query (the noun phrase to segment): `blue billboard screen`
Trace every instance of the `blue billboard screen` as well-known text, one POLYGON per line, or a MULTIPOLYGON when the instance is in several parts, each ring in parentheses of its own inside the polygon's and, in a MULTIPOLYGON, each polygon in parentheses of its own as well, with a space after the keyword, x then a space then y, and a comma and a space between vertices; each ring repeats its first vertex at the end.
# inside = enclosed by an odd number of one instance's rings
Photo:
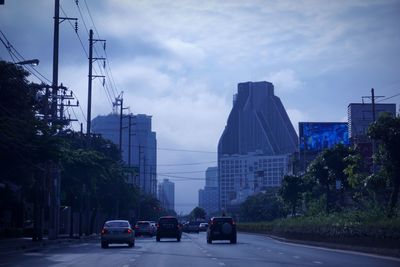
POLYGON ((321 151, 325 149, 331 148, 337 144, 349 145, 348 123, 326 123, 304 122, 299 122, 299 136, 300 138, 299 143, 301 151, 321 151))

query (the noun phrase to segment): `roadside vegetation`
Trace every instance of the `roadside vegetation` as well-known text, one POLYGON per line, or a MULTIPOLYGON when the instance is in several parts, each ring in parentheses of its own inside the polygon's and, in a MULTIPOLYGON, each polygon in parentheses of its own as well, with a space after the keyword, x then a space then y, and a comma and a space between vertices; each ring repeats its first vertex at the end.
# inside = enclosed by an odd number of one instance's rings
POLYGON ((393 118, 385 114, 375 122, 371 124, 368 131, 369 137, 375 142, 377 150, 373 156, 375 173, 371 174, 371 164, 361 156, 357 147, 347 147, 339 145, 321 152, 309 165, 305 173, 297 175, 289 175, 284 177, 281 187, 263 192, 248 198, 240 207, 238 230, 263 233, 293 238, 334 242, 355 243, 370 245, 390 247, 397 247, 400 239, 400 210, 398 205, 399 199, 400 175, 400 117, 393 118))
POLYGON ((55 123, 49 123, 49 116, 45 116, 46 112, 51 103, 47 102, 45 85, 27 82, 28 73, 21 67, 5 61, 0 61, 0 222, 0 237, 13 237, 22 235, 24 228, 29 227, 34 240, 39 239, 47 232, 45 225, 49 215, 48 201, 49 197, 48 185, 55 172, 59 172, 61 183, 60 205, 71 209, 71 223, 76 218, 79 222, 79 229, 71 229, 71 233, 81 234, 91 234, 99 229, 94 229, 96 218, 117 218, 138 219, 138 217, 155 220, 159 216, 170 212, 162 209, 158 200, 152 196, 143 194, 137 187, 126 183, 128 175, 135 175, 134 170, 128 169, 124 165, 117 147, 111 142, 97 135, 88 136, 82 133, 67 129, 66 125, 55 123))

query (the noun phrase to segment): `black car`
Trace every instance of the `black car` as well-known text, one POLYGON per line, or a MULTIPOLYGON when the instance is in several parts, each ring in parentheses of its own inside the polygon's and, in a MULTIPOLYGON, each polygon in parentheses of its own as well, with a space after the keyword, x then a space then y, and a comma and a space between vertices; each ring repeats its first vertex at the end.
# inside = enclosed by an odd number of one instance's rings
POLYGON ((162 237, 163 238, 176 238, 178 242, 180 242, 182 233, 181 228, 176 217, 170 216, 163 216, 165 217, 160 217, 157 225, 156 240, 156 241, 160 241, 162 237))
POLYGON ((228 240, 233 244, 237 243, 237 234, 236 225, 234 221, 231 217, 213 217, 210 221, 209 226, 207 230, 207 243, 211 244, 213 240, 228 240))

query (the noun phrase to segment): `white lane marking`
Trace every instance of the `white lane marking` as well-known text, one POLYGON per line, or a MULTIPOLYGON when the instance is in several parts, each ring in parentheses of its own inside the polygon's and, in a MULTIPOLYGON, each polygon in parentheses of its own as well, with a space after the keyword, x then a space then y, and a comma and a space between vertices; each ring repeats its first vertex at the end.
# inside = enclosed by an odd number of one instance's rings
POLYGON ((209 257, 211 257, 211 254, 205 254, 209 257))
POLYGON ((294 256, 292 257, 296 259, 297 259, 301 258, 300 257, 296 255, 294 256))
POLYGON ((219 265, 224 266, 225 266, 225 263, 221 262, 219 262, 219 265))
POLYGON ((217 258, 212 258, 213 260, 217 260, 217 258))
POLYGON ((133 262, 137 260, 135 258, 131 258, 131 259, 129 260, 133 262))
POLYGON ((322 262, 318 261, 313 261, 313 263, 318 264, 324 264, 322 262))
POLYGON ((281 255, 285 254, 283 252, 279 252, 280 256, 281 255))
POLYGON ((130 265, 126 264, 121 267, 130 267, 128 266, 130 265))

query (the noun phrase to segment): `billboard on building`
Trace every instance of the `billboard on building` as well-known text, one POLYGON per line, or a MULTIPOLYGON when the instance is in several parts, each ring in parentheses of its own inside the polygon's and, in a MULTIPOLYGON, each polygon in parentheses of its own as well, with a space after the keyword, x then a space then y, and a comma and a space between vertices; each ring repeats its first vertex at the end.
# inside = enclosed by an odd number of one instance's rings
POLYGON ((300 151, 305 151, 316 152, 321 151, 325 149, 331 148, 337 144, 342 144, 347 145, 349 144, 348 123, 344 122, 299 122, 299 143, 300 151))

